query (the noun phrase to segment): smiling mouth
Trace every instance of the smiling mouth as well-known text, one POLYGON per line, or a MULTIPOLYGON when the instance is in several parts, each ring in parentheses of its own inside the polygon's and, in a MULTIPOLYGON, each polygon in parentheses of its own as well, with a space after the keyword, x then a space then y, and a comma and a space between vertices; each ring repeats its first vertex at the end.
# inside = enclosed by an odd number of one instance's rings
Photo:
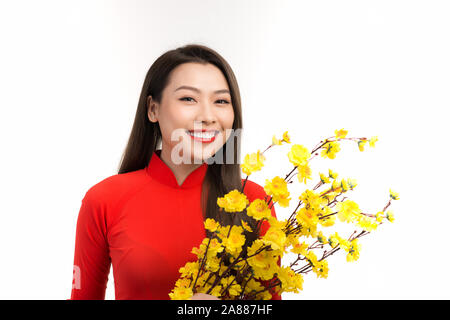
POLYGON ((215 140, 215 138, 219 133, 219 131, 200 132, 196 132, 187 130, 187 132, 191 137, 193 139, 197 141, 206 142, 211 142, 215 140))

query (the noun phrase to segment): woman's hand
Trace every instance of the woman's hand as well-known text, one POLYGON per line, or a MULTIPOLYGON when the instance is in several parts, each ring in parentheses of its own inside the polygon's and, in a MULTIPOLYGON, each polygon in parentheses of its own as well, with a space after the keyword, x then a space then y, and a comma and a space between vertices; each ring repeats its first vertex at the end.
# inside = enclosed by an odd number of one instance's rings
POLYGON ((191 300, 222 300, 215 296, 207 294, 201 293, 195 293, 191 298, 191 300))

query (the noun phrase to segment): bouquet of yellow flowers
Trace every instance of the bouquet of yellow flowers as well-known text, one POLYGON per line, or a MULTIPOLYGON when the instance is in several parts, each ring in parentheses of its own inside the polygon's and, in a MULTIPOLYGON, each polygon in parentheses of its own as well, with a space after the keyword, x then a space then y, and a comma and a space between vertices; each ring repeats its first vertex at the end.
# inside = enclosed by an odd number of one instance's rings
POLYGON ((327 174, 319 173, 320 179, 312 189, 306 189, 299 197, 295 208, 287 220, 278 220, 270 214, 275 203, 288 209, 291 198, 287 185, 292 182, 292 178, 297 175, 298 181, 305 184, 311 179, 312 173, 309 162, 320 153, 321 157, 333 159, 340 150, 340 141, 344 140, 355 141, 360 151, 364 151, 366 143, 373 148, 378 138, 347 138, 347 130, 335 130, 335 135, 322 141, 310 151, 304 145, 292 144, 287 156, 294 167, 284 178, 277 176, 265 183, 264 190, 268 196, 264 199, 256 199, 250 203, 243 191, 249 176, 263 167, 266 159, 264 153, 272 147, 292 142, 287 130, 279 140, 273 135, 272 142, 264 151, 246 155, 240 168, 247 175, 241 190, 233 190, 224 196, 217 199, 217 205, 231 215, 248 215, 257 221, 256 229, 260 230, 263 221, 268 221, 270 226, 264 235, 247 246, 244 230, 252 232, 251 227, 241 219, 241 225, 224 226, 212 219, 206 219, 204 228, 214 235, 204 239, 199 247, 195 247, 191 250, 199 259, 194 262, 188 262, 179 271, 181 275, 172 291, 169 295, 171 299, 190 299, 194 293, 206 293, 225 300, 267 300, 273 298, 268 289, 274 290, 278 294, 285 292, 298 292, 303 289, 303 275, 312 271, 319 277, 326 278, 329 270, 326 258, 343 248, 347 261, 355 261, 359 258, 360 246, 358 239, 374 230, 385 221, 394 222, 393 211, 386 211, 393 200, 399 199, 399 194, 389 189, 389 199, 383 210, 376 213, 367 213, 362 211, 357 203, 342 196, 358 184, 352 179, 337 179, 338 174, 329 169, 327 174), (325 229, 329 230, 336 225, 336 216, 340 222, 353 224, 359 228, 348 237, 343 237, 335 231, 324 234, 325 229), (284 266, 279 264, 283 255, 290 253, 297 257, 288 265, 284 266), (266 286, 261 285, 261 281, 269 282, 266 286))

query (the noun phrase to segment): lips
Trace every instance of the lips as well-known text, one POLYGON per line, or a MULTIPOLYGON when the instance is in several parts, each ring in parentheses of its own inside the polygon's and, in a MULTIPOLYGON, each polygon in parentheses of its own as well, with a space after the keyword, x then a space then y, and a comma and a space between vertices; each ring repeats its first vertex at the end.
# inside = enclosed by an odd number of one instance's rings
POLYGON ((208 143, 214 141, 216 136, 218 135, 219 131, 215 130, 195 130, 197 131, 192 130, 188 130, 187 132, 193 140, 199 141, 201 142, 208 143))

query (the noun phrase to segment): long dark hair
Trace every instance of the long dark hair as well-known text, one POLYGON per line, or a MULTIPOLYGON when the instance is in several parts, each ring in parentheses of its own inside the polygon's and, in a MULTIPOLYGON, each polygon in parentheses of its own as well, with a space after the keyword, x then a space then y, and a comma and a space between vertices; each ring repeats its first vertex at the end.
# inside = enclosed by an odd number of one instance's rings
MULTIPOLYGON (((153 100, 160 104, 162 93, 168 82, 170 72, 176 67, 184 63, 192 62, 205 64, 209 63, 214 65, 221 70, 229 86, 234 113, 233 132, 242 128, 242 116, 240 92, 236 78, 230 66, 221 55, 207 46, 196 44, 190 44, 165 52, 151 66, 145 78, 139 100, 134 122, 129 139, 121 160, 118 172, 120 174, 145 168, 162 138, 158 122, 150 122, 147 115, 147 98, 150 94, 153 100)), ((259 237, 259 232, 256 228, 256 221, 247 215, 233 214, 220 210, 217 204, 217 198, 222 197, 233 189, 241 191, 242 187, 241 171, 239 161, 241 135, 232 135, 217 153, 227 154, 226 149, 235 147, 233 153, 234 157, 233 162, 229 164, 224 160, 224 164, 213 163, 208 165, 202 187, 201 205, 204 219, 212 218, 224 225, 241 225, 240 218, 249 224, 254 232, 244 232, 247 242, 243 249, 259 237), (239 139, 236 143, 232 139, 239 139)), ((206 235, 211 236, 210 232, 206 229, 206 235)))

